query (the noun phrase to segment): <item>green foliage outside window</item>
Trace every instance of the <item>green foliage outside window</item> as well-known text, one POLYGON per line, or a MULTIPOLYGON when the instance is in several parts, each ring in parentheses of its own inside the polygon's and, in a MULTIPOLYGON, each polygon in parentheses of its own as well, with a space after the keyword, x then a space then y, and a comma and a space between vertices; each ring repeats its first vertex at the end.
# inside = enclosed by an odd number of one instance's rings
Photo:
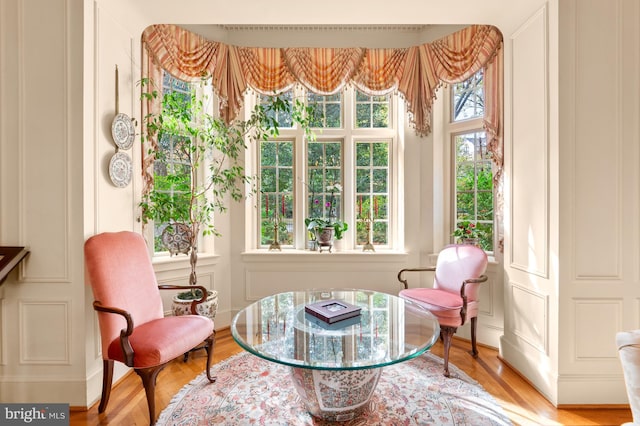
POLYGON ((369 242, 376 245, 385 245, 389 243, 389 143, 385 141, 357 141, 356 146, 356 203, 357 209, 356 244, 363 245, 369 242), (367 233, 367 225, 369 225, 369 233, 367 233))
POLYGON ((456 196, 455 200, 456 206, 455 229, 462 223, 470 222, 474 224, 480 235, 480 246, 487 251, 493 251, 493 217, 494 213, 493 198, 493 179, 491 163, 491 154, 487 149, 485 132, 473 132, 455 136, 456 160, 456 177, 455 182, 456 196))
POLYGON ((356 128, 385 128, 389 127, 389 122, 390 116, 389 111, 390 99, 389 95, 379 96, 370 96, 356 90, 356 128))

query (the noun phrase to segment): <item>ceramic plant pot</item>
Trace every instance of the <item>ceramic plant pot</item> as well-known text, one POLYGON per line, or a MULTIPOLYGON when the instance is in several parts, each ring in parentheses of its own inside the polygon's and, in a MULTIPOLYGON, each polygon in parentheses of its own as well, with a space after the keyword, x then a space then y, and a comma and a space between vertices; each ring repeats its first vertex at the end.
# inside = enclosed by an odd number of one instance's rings
MULTIPOLYGON (((207 300, 197 306, 197 313, 200 315, 205 316, 214 321, 217 311, 218 305, 218 292, 214 290, 209 290, 207 300)), ((172 311, 174 316, 178 316, 182 315, 191 314, 191 304, 194 299, 182 299, 175 295, 172 301, 172 311)))

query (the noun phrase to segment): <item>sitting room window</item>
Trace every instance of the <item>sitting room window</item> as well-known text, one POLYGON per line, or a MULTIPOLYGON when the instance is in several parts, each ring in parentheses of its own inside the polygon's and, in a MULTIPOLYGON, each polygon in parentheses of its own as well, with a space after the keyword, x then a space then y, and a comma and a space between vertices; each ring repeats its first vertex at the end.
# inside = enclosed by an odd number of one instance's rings
MULTIPOLYGON (((257 168, 260 183, 257 228, 257 248, 267 249, 275 238, 275 227, 278 227, 278 241, 282 248, 305 249, 310 236, 305 224, 305 218, 332 218, 346 222, 349 226, 342 243, 344 249, 361 249, 367 242, 379 249, 393 248, 393 237, 396 224, 392 199, 395 190, 391 167, 398 123, 393 113, 397 101, 395 95, 369 96, 352 87, 334 95, 322 96, 298 88, 286 93, 287 100, 302 99, 306 104, 313 106, 314 116, 309 119, 316 137, 308 140, 301 129, 291 126, 292 120, 284 117, 276 117, 282 125, 277 138, 259 142, 257 149, 257 168)), ((264 102, 265 97, 260 95, 258 102, 264 102)))
POLYGON ((492 156, 487 145, 487 135, 483 128, 484 110, 484 72, 481 70, 465 81, 451 85, 449 95, 450 117, 447 134, 452 146, 452 159, 454 203, 451 233, 464 222, 471 222, 479 232, 479 242, 482 248, 489 252, 494 252, 494 196, 492 162, 492 156))
MULTIPOLYGON (((154 161, 154 185, 157 190, 173 200, 176 205, 183 206, 178 208, 186 209, 189 202, 187 193, 191 183, 191 174, 190 163, 185 156, 189 156, 189 150, 185 148, 185 142, 189 136, 180 137, 164 134, 158 134, 158 146, 160 153, 166 160, 162 162, 154 161)), ((178 79, 163 71, 162 86, 162 97, 169 96, 174 96, 188 102, 195 87, 189 83, 178 79)), ((162 233, 168 223, 154 220, 153 229, 154 253, 167 252, 161 239, 162 233)), ((162 106, 165 108, 165 101, 162 106)))

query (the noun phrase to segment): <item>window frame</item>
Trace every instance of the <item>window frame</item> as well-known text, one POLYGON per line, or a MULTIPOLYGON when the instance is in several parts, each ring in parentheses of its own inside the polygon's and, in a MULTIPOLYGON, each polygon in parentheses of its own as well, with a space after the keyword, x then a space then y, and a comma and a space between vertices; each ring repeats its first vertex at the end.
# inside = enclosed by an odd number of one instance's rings
MULTIPOLYGON (((442 138, 445 169, 443 171, 445 179, 443 180, 449 187, 444 189, 447 197, 443 206, 443 212, 445 220, 443 224, 445 229, 444 235, 444 239, 441 243, 442 246, 455 242, 455 238, 451 235, 455 229, 456 219, 456 154, 455 137, 462 134, 482 132, 486 134, 486 130, 484 127, 484 115, 473 118, 461 119, 457 121, 453 121, 453 85, 444 86, 441 107, 443 114, 442 120, 443 126, 442 138)), ((487 254, 491 255, 495 252, 497 245, 497 226, 495 210, 496 208, 496 188, 494 187, 492 193, 494 210, 493 219, 493 235, 492 244, 493 250, 486 250, 487 254)), ((496 172, 493 162, 491 162, 492 174, 496 172)))
MULTIPOLYGON (((149 220, 142 230, 143 238, 148 242, 150 254, 155 262, 156 259, 162 261, 172 258, 171 253, 167 250, 155 251, 155 221, 149 220)), ((204 90, 202 86, 191 82, 183 82, 190 86, 195 86, 196 96, 202 99, 206 97, 208 101, 205 105, 214 116, 219 116, 218 110, 219 101, 210 83, 206 84, 204 90)), ((198 243, 197 245, 199 254, 210 253, 214 250, 214 240, 212 236, 203 236, 202 231, 198 237, 198 243)), ((202 183, 205 177, 204 171, 208 169, 208 160, 205 159, 203 164, 195 178, 202 183)), ((161 86, 160 98, 164 97, 164 74, 168 71, 162 70, 163 82, 161 86)), ((169 74, 169 78, 182 81, 174 77, 169 74)))
MULTIPOLYGON (((376 250, 384 251, 402 251, 404 242, 399 202, 401 190, 397 162, 400 158, 400 130, 404 127, 398 113, 401 108, 399 98, 396 94, 390 93, 389 112, 389 128, 355 128, 356 95, 355 88, 349 87, 342 91, 343 104, 342 111, 342 119, 343 127, 314 129, 318 141, 342 141, 343 180, 342 209, 342 220, 348 223, 349 229, 342 241, 342 251, 362 251, 362 246, 356 246, 356 217, 357 201, 355 197, 355 146, 357 141, 389 141, 389 218, 388 245, 375 245, 376 250)), ((307 214, 306 199, 306 188, 303 183, 307 175, 306 155, 308 142, 300 128, 280 128, 280 135, 272 140, 294 140, 294 180, 293 187, 295 203, 293 214, 294 224, 293 246, 282 247, 283 250, 307 250, 307 233, 303 224, 307 214)), ((269 251, 267 246, 261 244, 259 219, 260 215, 259 197, 251 197, 247 202, 245 212, 246 233, 245 238, 245 250, 269 251)), ((260 179, 260 149, 258 143, 248 149, 245 165, 248 172, 260 179)), ((250 109, 259 101, 258 93, 245 96, 245 111, 250 109)), ((294 87, 294 99, 306 99, 306 93, 299 87, 294 87)))

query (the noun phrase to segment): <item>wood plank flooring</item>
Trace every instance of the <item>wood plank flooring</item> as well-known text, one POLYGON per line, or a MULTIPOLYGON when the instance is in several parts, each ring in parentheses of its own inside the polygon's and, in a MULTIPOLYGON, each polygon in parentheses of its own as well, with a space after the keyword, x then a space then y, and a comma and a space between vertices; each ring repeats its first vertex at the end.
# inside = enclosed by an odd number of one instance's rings
MULTIPOLYGON (((479 357, 475 360, 469 353, 470 343, 456 338, 453 343, 450 355, 450 361, 480 383, 501 405, 515 425, 574 425, 578 426, 601 425, 616 425, 633 420, 628 406, 606 406, 594 408, 556 408, 551 404, 511 368, 500 360, 496 350, 485 347, 479 347, 479 357)), ((131 373, 115 384, 105 413, 98 414, 99 400, 87 410, 75 407, 71 407, 70 426, 89 425, 110 425, 119 426, 148 425, 149 421, 145 395, 140 379, 135 373, 131 373)), ((156 417, 167 406, 172 396, 203 371, 206 360, 206 353, 202 350, 191 354, 187 363, 183 363, 181 358, 170 363, 158 376, 156 391, 156 417)), ((217 332, 214 364, 244 350, 232 339, 229 329, 224 329, 217 332)), ((442 345, 439 341, 431 350, 435 354, 442 357, 442 345)))

